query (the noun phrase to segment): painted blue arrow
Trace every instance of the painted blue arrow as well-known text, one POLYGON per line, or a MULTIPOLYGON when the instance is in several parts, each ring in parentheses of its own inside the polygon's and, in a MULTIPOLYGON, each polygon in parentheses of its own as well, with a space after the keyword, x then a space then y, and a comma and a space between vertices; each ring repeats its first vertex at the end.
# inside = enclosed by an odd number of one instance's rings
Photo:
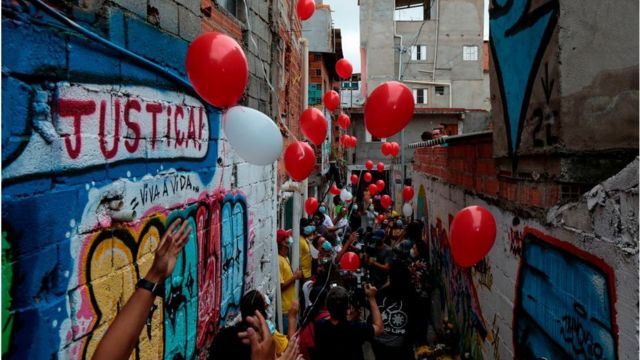
POLYGON ((538 67, 557 21, 558 9, 558 0, 552 0, 531 11, 531 0, 493 0, 490 12, 490 40, 494 64, 499 82, 504 114, 509 142, 510 153, 515 154, 519 145, 521 130, 538 67))

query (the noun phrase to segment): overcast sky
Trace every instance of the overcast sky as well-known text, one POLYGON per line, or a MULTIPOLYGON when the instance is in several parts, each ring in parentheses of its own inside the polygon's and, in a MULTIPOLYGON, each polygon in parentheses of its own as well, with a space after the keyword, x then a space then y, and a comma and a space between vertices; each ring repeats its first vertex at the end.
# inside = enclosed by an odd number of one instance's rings
MULTIPOLYGON (((334 27, 341 29, 343 54, 352 64, 354 73, 360 73, 360 59, 359 24, 359 11, 358 0, 323 0, 323 3, 330 5, 332 10, 332 16, 334 27)), ((485 40, 488 40, 488 16, 487 12, 488 0, 485 0, 484 33, 485 40)))

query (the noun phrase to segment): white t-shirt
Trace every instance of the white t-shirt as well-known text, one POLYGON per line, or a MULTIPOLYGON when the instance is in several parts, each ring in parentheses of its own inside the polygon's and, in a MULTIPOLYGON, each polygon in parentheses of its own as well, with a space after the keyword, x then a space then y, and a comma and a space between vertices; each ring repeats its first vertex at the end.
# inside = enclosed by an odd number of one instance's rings
POLYGON ((314 282, 312 280, 308 280, 303 284, 302 289, 305 303, 305 307, 309 307, 313 305, 312 304, 310 300, 310 292, 313 287, 314 282))
POLYGON ((324 214, 325 220, 324 218, 323 224, 324 226, 328 228, 328 227, 332 227, 334 226, 333 222, 330 217, 326 214, 324 214))

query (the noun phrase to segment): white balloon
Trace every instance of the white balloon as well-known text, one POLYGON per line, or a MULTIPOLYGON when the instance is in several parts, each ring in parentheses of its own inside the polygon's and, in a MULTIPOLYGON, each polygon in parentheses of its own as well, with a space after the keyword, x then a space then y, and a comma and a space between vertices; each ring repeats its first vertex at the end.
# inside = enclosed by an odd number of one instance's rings
POLYGON ((349 190, 343 189, 340 194, 340 199, 345 202, 350 200, 353 198, 352 194, 348 191, 349 190))
POLYGON ((282 152, 283 144, 282 136, 278 127, 275 122, 262 112, 247 107, 239 106, 235 106, 227 110, 223 118, 223 122, 224 132, 228 141, 241 158, 250 163, 256 165, 268 165, 277 160, 282 152))
POLYGON ((413 211, 413 209, 410 203, 405 203, 403 206, 402 210, 403 214, 405 217, 409 217, 412 215, 413 211))

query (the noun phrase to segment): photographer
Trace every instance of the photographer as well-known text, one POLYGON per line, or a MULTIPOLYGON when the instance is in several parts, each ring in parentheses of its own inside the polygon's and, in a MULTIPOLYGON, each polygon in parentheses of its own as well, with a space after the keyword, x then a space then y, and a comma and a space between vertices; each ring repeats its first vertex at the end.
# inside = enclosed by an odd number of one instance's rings
POLYGON ((384 331, 382 320, 375 297, 377 289, 367 284, 364 289, 371 309, 373 324, 361 322, 353 322, 346 319, 349 306, 349 298, 347 290, 340 286, 332 287, 327 296, 326 305, 331 317, 315 322, 315 347, 312 353, 311 359, 352 360, 364 359, 362 348, 364 342, 372 340, 374 336, 380 336, 384 331))
POLYGON ((373 234, 371 238, 374 243, 373 246, 369 246, 367 249, 367 263, 372 284, 377 287, 381 287, 386 283, 388 274, 393 256, 393 253, 391 247, 384 243, 385 234, 384 230, 376 230, 373 234))

